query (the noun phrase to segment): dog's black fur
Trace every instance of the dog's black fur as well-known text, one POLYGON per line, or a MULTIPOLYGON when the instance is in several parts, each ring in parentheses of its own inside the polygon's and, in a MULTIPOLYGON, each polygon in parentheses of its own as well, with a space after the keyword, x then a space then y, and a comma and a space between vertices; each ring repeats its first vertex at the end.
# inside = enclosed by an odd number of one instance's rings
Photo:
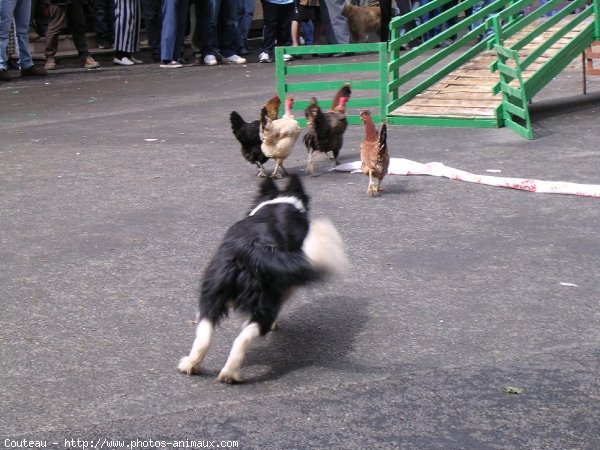
POLYGON ((207 318, 215 325, 228 314, 229 306, 248 316, 251 322, 257 322, 263 335, 270 331, 279 311, 291 288, 319 279, 321 275, 311 264, 301 249, 309 228, 308 209, 309 197, 304 191, 299 178, 291 174, 289 184, 285 190, 280 191, 272 179, 266 179, 262 184, 253 206, 283 196, 297 198, 303 206, 304 212, 289 203, 269 204, 258 210, 254 215, 246 217, 232 226, 226 234, 222 243, 207 268, 202 283, 200 301, 200 318, 207 318))
POLYGON ((202 282, 196 336, 189 355, 181 358, 177 369, 189 375, 198 371, 209 348, 214 327, 227 315, 230 308, 239 311, 247 317, 248 321, 234 342, 229 357, 218 378, 221 382, 234 383, 242 380, 240 369, 245 354, 252 340, 272 330, 280 310, 295 288, 320 279, 329 274, 343 272, 347 263, 341 239, 335 227, 326 219, 320 219, 310 222, 308 215, 309 199, 298 176, 292 174, 286 188, 278 189, 274 181, 269 178, 262 183, 253 208, 247 216, 233 225, 228 231, 207 268, 202 282))

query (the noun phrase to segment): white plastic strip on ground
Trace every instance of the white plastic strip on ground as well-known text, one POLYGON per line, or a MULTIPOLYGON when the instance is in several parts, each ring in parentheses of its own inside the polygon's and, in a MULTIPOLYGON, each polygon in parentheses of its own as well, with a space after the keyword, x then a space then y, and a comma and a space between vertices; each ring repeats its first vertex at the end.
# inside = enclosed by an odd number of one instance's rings
MULTIPOLYGON (((500 187, 522 190, 530 192, 561 194, 600 198, 600 185, 593 185, 559 181, 547 181, 532 179, 502 177, 489 175, 479 175, 450 167, 439 162, 421 163, 401 158, 391 158, 388 173, 394 175, 426 175, 444 177, 455 180, 500 187)), ((361 161, 356 161, 336 166, 333 170, 345 172, 361 172, 361 161)))

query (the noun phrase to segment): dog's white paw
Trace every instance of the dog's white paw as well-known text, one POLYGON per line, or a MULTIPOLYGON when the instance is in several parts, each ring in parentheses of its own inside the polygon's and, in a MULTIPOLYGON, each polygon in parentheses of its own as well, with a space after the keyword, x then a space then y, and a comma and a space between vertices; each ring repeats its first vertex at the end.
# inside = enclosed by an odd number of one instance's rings
POLYGON ((183 373, 190 375, 194 373, 195 373, 195 366, 189 357, 190 356, 185 356, 180 359, 178 366, 178 370, 183 373))
POLYGON ((218 377, 218 381, 222 383, 233 384, 242 382, 242 378, 240 373, 239 371, 233 372, 226 371, 222 369, 218 377))

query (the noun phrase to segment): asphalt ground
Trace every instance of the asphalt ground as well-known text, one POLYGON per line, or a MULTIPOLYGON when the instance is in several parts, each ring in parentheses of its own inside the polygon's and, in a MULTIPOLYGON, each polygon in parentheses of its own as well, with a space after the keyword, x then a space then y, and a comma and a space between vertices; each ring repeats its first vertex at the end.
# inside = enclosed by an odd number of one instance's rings
MULTIPOLYGON (((228 227, 246 214, 257 187, 256 169, 242 158, 227 119, 231 109, 252 120, 275 89, 274 65, 192 67, 166 71, 151 63, 124 69, 105 61, 102 70, 85 72, 71 66, 43 78, 0 84, 1 357, 0 362, 0 448, 26 448, 22 441, 39 440, 47 448, 173 448, 177 445, 246 449, 367 448, 436 449, 600 449, 600 379, 599 244, 600 199, 533 193, 423 176, 387 176, 380 197, 366 196, 367 178, 360 174, 329 172, 329 162, 317 162, 314 177, 304 177, 306 154, 299 140, 286 166, 301 176, 311 197, 311 215, 330 217, 344 238, 352 268, 345 278, 300 290, 280 315, 279 330, 256 343, 250 350, 242 372, 247 382, 232 386, 215 381, 242 322, 234 316, 216 332, 202 375, 190 377, 176 372, 177 361, 191 349, 200 276, 228 227)), ((389 126, 390 155, 422 162, 438 161, 476 174, 499 169, 502 176, 599 184, 600 79, 589 79, 587 96, 581 96, 580 74, 575 63, 541 92, 532 108, 537 138, 529 142, 509 130, 389 126)), ((341 155, 342 162, 358 161, 363 127, 350 126, 341 155)))

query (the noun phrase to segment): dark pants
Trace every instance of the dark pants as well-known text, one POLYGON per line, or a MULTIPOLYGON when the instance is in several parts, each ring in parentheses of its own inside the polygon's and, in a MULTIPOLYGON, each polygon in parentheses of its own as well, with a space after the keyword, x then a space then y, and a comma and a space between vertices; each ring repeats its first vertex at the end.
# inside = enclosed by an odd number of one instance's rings
POLYGON ((239 31, 237 15, 239 5, 237 0, 202 0, 203 5, 202 10, 203 19, 201 24, 196 26, 201 26, 203 31, 202 40, 202 52, 204 56, 210 55, 214 56, 219 48, 223 57, 229 57, 234 55, 241 45, 241 37, 239 31))
POLYGON ((115 0, 94 0, 91 2, 94 18, 94 29, 96 33, 96 39, 98 42, 109 43, 113 43, 114 39, 115 9, 115 0))
POLYGON ((89 54, 85 35, 86 27, 85 16, 83 6, 80 0, 73 0, 68 4, 59 5, 55 4, 49 4, 49 22, 46 37, 46 42, 45 57, 55 57, 58 48, 59 36, 68 23, 75 46, 81 59, 86 58, 89 54))
POLYGON ((274 4, 261 0, 263 8, 263 41, 261 51, 273 56, 275 45, 282 46, 286 46, 291 44, 291 24, 294 13, 294 3, 286 4, 274 4))
MULTIPOLYGON (((381 41, 386 43, 389 39, 389 24, 392 18, 392 0, 380 0, 381 22, 381 41)), ((396 4, 400 11, 400 14, 403 15, 411 12, 411 5, 409 0, 396 0, 396 4)), ((412 30, 415 26, 415 22, 410 20, 405 26, 406 31, 412 30)))
POLYGON ((153 59, 158 60, 160 59, 161 38, 162 18, 161 7, 162 3, 161 0, 141 0, 142 9, 142 13, 146 35, 148 41, 148 45, 153 59))

